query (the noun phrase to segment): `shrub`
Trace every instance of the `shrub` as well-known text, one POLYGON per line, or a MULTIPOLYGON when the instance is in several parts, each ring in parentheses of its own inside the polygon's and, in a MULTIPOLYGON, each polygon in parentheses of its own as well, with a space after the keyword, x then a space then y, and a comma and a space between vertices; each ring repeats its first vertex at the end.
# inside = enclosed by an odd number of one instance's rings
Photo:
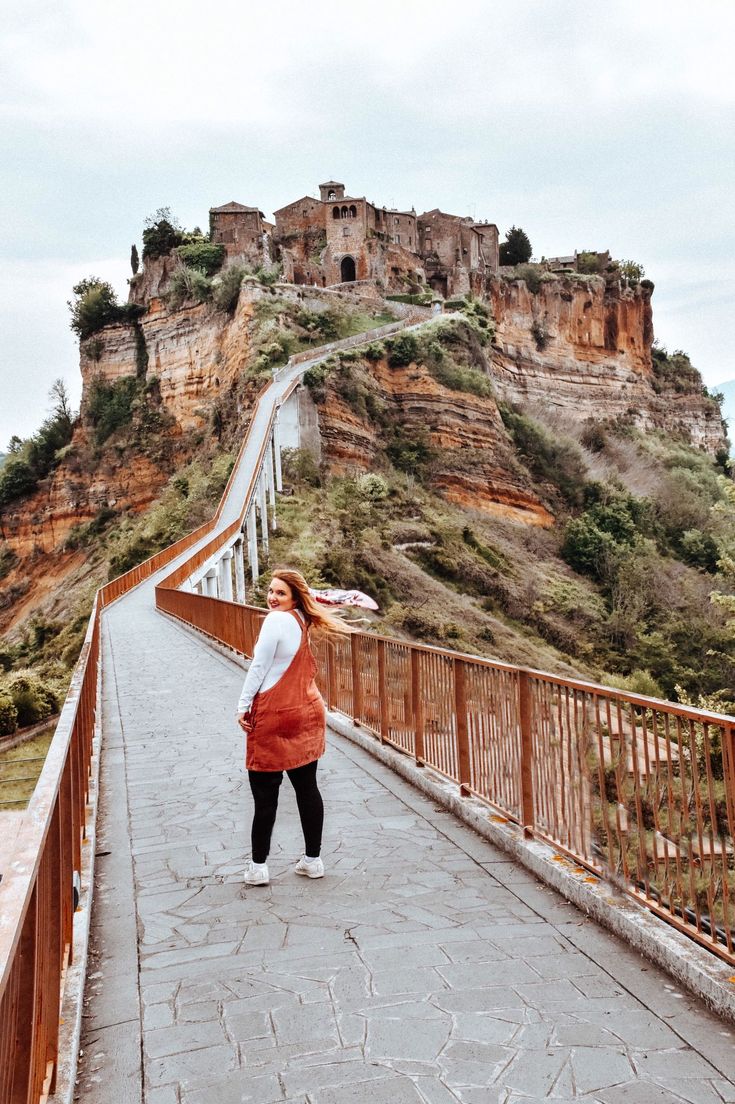
POLYGON ((317 487, 321 485, 321 478, 318 461, 314 454, 310 450, 303 448, 297 449, 282 449, 282 468, 284 479, 289 482, 317 487))
POLYGON ((557 487, 564 501, 570 505, 577 506, 582 504, 586 479, 586 467, 581 453, 576 443, 569 439, 552 436, 548 430, 529 416, 500 404, 499 409, 502 420, 512 439, 515 446, 530 470, 536 477, 557 487))
POLYGON ((38 478, 27 461, 18 457, 11 457, 5 463, 0 471, 0 507, 15 499, 32 492, 37 484, 38 478))
POLYGON ((139 535, 132 542, 112 553, 109 558, 109 569, 108 578, 112 580, 130 570, 147 559, 157 551, 158 547, 149 539, 139 535))
POLYGON ((192 300, 199 303, 205 302, 212 297, 212 282, 203 272, 195 268, 190 268, 183 264, 173 273, 166 296, 167 305, 172 309, 177 310, 186 300, 192 300))
POLYGON ((432 376, 444 386, 452 390, 473 394, 480 397, 490 397, 494 394, 492 384, 488 376, 479 370, 475 368, 458 365, 449 360, 444 359, 439 361, 430 361, 427 365, 432 376))
POLYGON ((71 316, 70 327, 83 341, 106 325, 121 321, 124 317, 123 309, 118 303, 116 294, 110 283, 94 277, 89 277, 74 285, 72 290, 75 298, 67 303, 71 316))
POLYGON ((538 293, 542 284, 542 271, 539 266, 528 264, 518 264, 513 275, 514 279, 524 281, 529 291, 534 295, 538 293))
POLYGON ((612 535, 602 529, 587 514, 582 517, 570 520, 567 524, 561 549, 561 554, 564 560, 577 571, 599 578, 602 573, 605 560, 614 549, 616 543, 612 535))
POLYGON ((679 541, 682 558, 686 563, 710 573, 715 573, 717 570, 720 553, 717 543, 711 535, 698 529, 690 529, 683 533, 679 541))
POLYGON ((9 546, 3 542, 0 545, 0 579, 4 578, 10 571, 17 561, 17 556, 9 546))
POLYGON ((692 364, 688 356, 680 349, 669 355, 664 347, 654 344, 651 351, 652 355, 653 383, 655 391, 672 390, 677 393, 688 394, 701 394, 703 390, 703 381, 700 373, 692 364))
POLYGON ((386 354, 385 345, 381 342, 376 341, 369 344, 364 351, 364 355, 366 359, 372 362, 380 361, 386 354))
POLYGON ((419 352, 419 343, 414 333, 401 333, 385 342, 385 346, 388 353, 388 362, 391 367, 397 367, 406 366, 416 360, 419 352))
POLYGON ((538 351, 542 351, 546 348, 549 339, 549 335, 543 324, 535 319, 531 327, 531 333, 538 351))
POLYGON ((91 385, 87 410, 87 416, 95 429, 95 441, 98 446, 104 443, 110 435, 132 421, 133 413, 133 403, 138 390, 136 377, 127 376, 110 383, 97 377, 91 385))
POLYGON ((596 251, 581 251, 577 253, 577 270, 580 274, 595 275, 600 274, 602 265, 601 260, 596 251))
POLYGON ((627 675, 607 674, 604 677, 605 684, 629 693, 661 699, 665 697, 664 691, 658 682, 648 670, 635 669, 627 675))
POLYGON ((255 272, 256 278, 261 285, 268 286, 273 286, 279 281, 281 274, 280 266, 274 266, 268 269, 260 267, 255 272))
POLYGON ((393 428, 386 448, 386 452, 391 462, 397 469, 413 474, 418 478, 424 478, 429 463, 434 459, 434 452, 427 432, 419 427, 398 426, 393 428))
POLYGON ((212 283, 214 306, 219 310, 232 314, 236 309, 245 272, 244 268, 239 265, 229 265, 218 279, 212 283))
POLYGON ((18 726, 18 717, 17 708, 11 696, 6 689, 0 687, 0 736, 13 734, 16 730, 18 726))
POLYGON ((18 674, 10 678, 7 688, 17 711, 17 722, 20 727, 25 727, 46 719, 58 710, 58 699, 48 685, 35 675, 18 674))
POLYGON ((180 259, 186 267, 199 270, 210 277, 219 271, 224 261, 225 255, 225 245, 204 240, 178 246, 177 253, 180 259))

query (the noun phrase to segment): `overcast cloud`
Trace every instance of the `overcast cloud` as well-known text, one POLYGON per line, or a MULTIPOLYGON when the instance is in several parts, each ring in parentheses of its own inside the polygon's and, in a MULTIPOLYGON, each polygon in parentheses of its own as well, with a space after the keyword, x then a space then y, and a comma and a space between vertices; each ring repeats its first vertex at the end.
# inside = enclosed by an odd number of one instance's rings
POLYGON ((685 348, 710 385, 735 377, 730 321, 735 283, 733 6, 729 0, 699 2, 518 0, 513 4, 468 0, 326 5, 280 0, 263 5, 232 0, 206 5, 189 0, 133 0, 115 6, 78 0, 5 0, 0 45, 0 128, 4 153, 0 174, 4 261, 0 267, 0 450, 12 433, 32 433, 46 413, 48 387, 63 375, 76 401, 82 388, 66 305, 74 281, 93 273, 111 281, 124 297, 131 249, 146 216, 165 204, 189 227, 207 225, 209 207, 232 200, 259 205, 268 214, 332 177, 379 204, 448 210, 527 229, 537 257, 593 247, 640 261, 654 283, 655 333, 668 348, 685 348))

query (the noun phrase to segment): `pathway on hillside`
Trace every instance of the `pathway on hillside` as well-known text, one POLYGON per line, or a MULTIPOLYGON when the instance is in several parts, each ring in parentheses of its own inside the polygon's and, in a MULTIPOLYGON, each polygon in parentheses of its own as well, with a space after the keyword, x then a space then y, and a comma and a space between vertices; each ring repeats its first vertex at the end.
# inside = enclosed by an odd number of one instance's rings
MULTIPOLYGON (((420 1104, 521 1104, 552 1097, 612 1104, 720 1104, 735 1101, 733 1034, 659 972, 588 922, 579 913, 356 747, 333 735, 322 769, 327 810, 324 881, 310 882, 290 873, 301 847, 292 793, 285 783, 268 887, 244 887, 251 803, 243 768, 242 736, 233 720, 243 672, 153 607, 153 578, 107 609, 102 621, 103 737, 94 916, 78 1099, 83 1104, 273 1104, 420 1104)), ((254 431, 219 525, 236 518, 261 441, 254 431)), ((274 385, 276 394, 287 388, 290 372, 274 385)), ((264 402, 255 427, 269 416, 264 402)))

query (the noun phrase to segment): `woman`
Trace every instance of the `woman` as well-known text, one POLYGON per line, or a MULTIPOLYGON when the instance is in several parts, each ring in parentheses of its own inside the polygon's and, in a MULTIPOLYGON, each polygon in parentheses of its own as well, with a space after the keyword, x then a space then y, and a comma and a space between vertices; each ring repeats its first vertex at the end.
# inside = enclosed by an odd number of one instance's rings
POLYGON ((323 804, 316 777, 318 759, 325 753, 326 710, 314 680, 316 665, 309 641, 311 627, 333 636, 351 631, 343 622, 318 607, 302 574, 289 568, 275 570, 267 594, 268 613, 262 626, 238 704, 238 723, 247 735, 246 765, 255 807, 251 832, 252 858, 244 880, 250 885, 266 885, 269 881, 267 861, 277 810, 279 790, 285 770, 294 788, 304 837, 304 854, 295 868, 295 873, 318 879, 325 874, 320 854, 323 820, 323 804))

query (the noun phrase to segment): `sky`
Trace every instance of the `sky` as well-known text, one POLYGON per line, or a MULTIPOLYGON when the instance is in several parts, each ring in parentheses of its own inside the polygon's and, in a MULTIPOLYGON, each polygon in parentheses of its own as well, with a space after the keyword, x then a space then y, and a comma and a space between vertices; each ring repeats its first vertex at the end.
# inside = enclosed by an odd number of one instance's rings
POLYGON ((208 209, 233 199, 271 212, 333 178, 379 205, 445 210, 498 223, 502 238, 512 224, 526 229, 537 258, 592 248, 641 263, 654 283, 654 326, 662 345, 687 351, 710 387, 735 377, 732 324, 735 289, 735 66, 735 7, 730 0, 597 0, 453 0, 375 0, 331 6, 294 0, 220 0, 211 8, 193 0, 130 0, 124 5, 77 0, 3 0, 0 34, 0 225, 0 452, 13 434, 32 434, 49 411, 48 390, 57 377, 65 379, 75 405, 81 392, 77 347, 66 306, 73 284, 90 274, 109 280, 125 299, 131 243, 140 241, 144 219, 167 205, 186 228, 208 225, 208 209))

